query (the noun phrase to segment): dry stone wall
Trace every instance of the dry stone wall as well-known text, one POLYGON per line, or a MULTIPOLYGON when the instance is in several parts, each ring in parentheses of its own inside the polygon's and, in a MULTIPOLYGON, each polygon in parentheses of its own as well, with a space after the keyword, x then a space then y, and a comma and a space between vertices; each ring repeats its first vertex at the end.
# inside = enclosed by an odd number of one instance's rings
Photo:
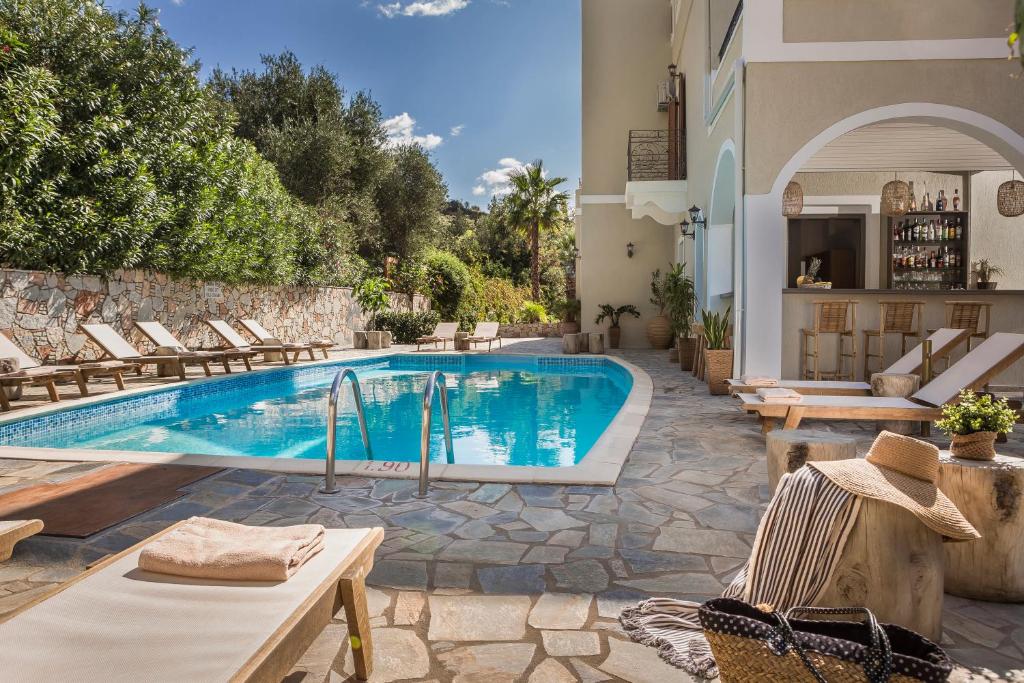
MULTIPOLYGON (((164 274, 138 270, 119 271, 106 278, 46 272, 0 269, 0 331, 14 339, 29 355, 52 362, 67 359, 95 359, 100 353, 77 329, 84 322, 107 322, 145 351, 151 347, 134 328, 134 321, 158 320, 191 348, 212 347, 218 343, 203 321, 207 319, 224 319, 232 322, 240 318, 255 318, 284 341, 326 337, 341 345, 351 345, 353 331, 364 328, 366 317, 354 300, 351 289, 330 287, 227 285, 175 279, 164 274)), ((419 295, 392 294, 392 305, 395 310, 429 310, 429 300, 419 295)))

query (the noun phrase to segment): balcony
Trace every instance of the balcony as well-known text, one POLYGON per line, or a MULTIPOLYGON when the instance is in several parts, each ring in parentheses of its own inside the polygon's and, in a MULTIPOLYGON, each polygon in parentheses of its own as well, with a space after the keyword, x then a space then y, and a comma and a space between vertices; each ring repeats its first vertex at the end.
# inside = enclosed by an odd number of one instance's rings
POLYGON ((688 204, 686 174, 685 133, 681 131, 657 130, 631 130, 629 134, 628 153, 628 171, 625 195, 627 208, 631 211, 634 219, 649 217, 665 225, 675 225, 681 222, 686 215, 688 204))

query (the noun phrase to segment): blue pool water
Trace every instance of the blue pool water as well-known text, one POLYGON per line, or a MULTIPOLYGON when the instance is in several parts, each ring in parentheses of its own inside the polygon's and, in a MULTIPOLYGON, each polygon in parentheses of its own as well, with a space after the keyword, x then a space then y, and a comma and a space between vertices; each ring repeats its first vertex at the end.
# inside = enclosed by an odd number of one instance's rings
MULTIPOLYGON (((588 452, 620 409, 633 384, 630 374, 618 364, 602 359, 488 355, 397 355, 328 365, 284 368, 255 373, 240 373, 221 380, 192 383, 139 396, 117 399, 0 425, 0 445, 314 459, 325 458, 327 395, 334 377, 341 367, 354 366, 361 384, 375 461, 418 461, 422 396, 429 372, 440 368, 447 376, 455 459, 459 464, 524 465, 552 467, 574 465, 588 452)), ((337 458, 361 461, 365 458, 349 386, 343 386, 337 430, 337 458)), ((430 459, 445 461, 439 401, 435 400, 430 459)))

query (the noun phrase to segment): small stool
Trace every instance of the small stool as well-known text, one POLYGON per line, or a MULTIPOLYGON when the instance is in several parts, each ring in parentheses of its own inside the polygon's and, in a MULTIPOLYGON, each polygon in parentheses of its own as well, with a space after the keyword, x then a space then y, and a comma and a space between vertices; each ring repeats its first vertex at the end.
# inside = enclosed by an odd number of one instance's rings
POLYGON ((569 333, 562 336, 563 354, 571 355, 575 355, 579 353, 579 337, 582 335, 571 333, 569 333))
POLYGON ((857 457, 857 438, 825 431, 796 429, 798 430, 778 430, 770 432, 766 437, 767 463, 770 490, 774 493, 783 475, 794 472, 808 462, 852 459, 857 457))
POLYGON ((457 351, 467 351, 471 349, 470 341, 469 343, 468 339, 471 333, 467 332, 459 331, 455 333, 455 338, 453 342, 454 349, 457 351))
POLYGON ((818 381, 825 379, 841 381, 846 380, 851 381, 855 379, 857 348, 855 332, 857 301, 847 300, 835 300, 833 301, 814 301, 814 327, 810 329, 802 328, 800 331, 802 346, 800 375, 802 379, 818 381), (837 334, 836 365, 834 371, 823 371, 820 367, 820 337, 824 334, 837 334), (849 370, 843 368, 849 360, 849 370), (849 340, 849 351, 844 345, 849 340))
MULTIPOLYGON (((897 374, 875 373, 870 376, 870 381, 872 396, 908 398, 916 393, 921 387, 921 376, 914 374, 897 374)), ((921 425, 915 422, 903 420, 876 421, 876 430, 881 431, 886 430, 897 434, 908 435, 919 433, 921 425)))
POLYGON ((863 331, 864 339, 864 356, 863 375, 866 379, 871 376, 871 359, 879 359, 879 371, 885 367, 885 344, 887 335, 896 334, 900 335, 900 356, 907 354, 908 338, 913 337, 919 340, 923 338, 923 324, 922 326, 925 301, 880 301, 880 321, 878 329, 863 331), (871 339, 878 339, 878 352, 873 354, 871 347, 871 339))
MULTIPOLYGON (((955 329, 965 329, 971 331, 968 341, 968 351, 972 350, 972 343, 974 339, 984 340, 988 338, 991 319, 991 313, 992 303, 981 301, 946 301, 946 322, 945 327, 955 329)), ((948 369, 950 362, 950 358, 948 354, 944 359, 944 369, 948 369)), ((927 333, 931 334, 936 331, 930 329, 927 333)))

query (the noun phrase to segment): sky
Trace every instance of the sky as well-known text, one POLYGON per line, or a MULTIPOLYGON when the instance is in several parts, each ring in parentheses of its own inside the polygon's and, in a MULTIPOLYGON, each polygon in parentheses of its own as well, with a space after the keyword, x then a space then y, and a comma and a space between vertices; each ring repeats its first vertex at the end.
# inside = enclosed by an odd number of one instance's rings
MULTIPOLYGON (((570 179, 560 189, 573 191, 580 173, 580 0, 146 0, 159 11, 160 22, 180 45, 193 48, 205 79, 214 68, 260 69, 260 55, 292 50, 306 67, 320 63, 336 75, 348 93, 366 89, 381 104, 391 137, 397 141, 416 141, 428 149, 448 184, 450 197, 482 206, 506 188, 509 171, 540 158, 550 173, 570 179)), ((110 9, 132 9, 137 0, 106 0, 110 9)))

